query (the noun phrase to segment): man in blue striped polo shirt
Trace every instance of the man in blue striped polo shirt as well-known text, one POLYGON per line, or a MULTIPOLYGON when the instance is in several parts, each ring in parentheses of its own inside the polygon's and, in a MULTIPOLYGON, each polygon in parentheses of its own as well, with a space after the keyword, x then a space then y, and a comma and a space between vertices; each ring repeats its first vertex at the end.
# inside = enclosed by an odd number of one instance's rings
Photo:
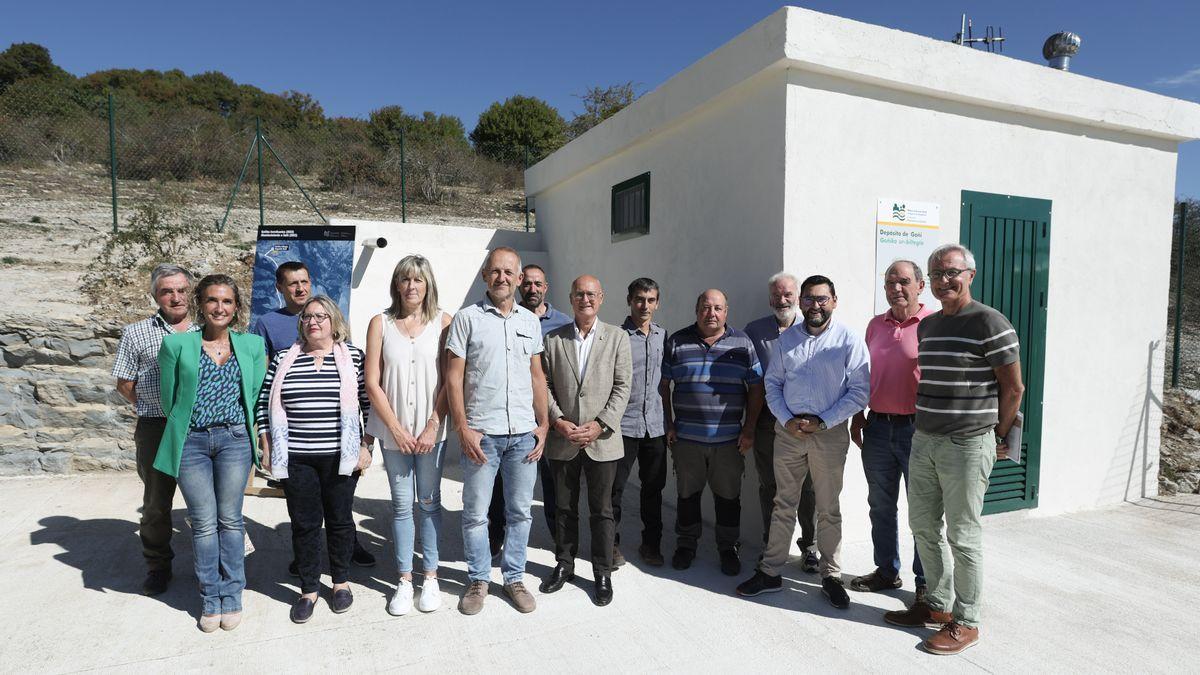
POLYGON ((664 348, 661 385, 667 441, 671 447, 677 479, 677 549, 671 562, 675 569, 687 569, 693 561, 701 532, 701 495, 706 484, 712 489, 716 519, 716 539, 723 573, 732 576, 741 572, 738 550, 741 512, 740 491, 745 464, 744 455, 753 448, 756 422, 764 401, 762 374, 754 344, 744 332, 726 325, 728 302, 724 292, 713 288, 699 295, 696 306, 696 323, 669 336, 664 348))

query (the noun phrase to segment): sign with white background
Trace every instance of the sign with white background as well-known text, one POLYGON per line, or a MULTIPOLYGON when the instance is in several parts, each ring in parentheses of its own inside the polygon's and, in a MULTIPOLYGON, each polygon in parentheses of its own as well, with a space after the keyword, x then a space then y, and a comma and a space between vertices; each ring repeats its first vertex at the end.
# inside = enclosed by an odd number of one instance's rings
MULTIPOLYGON (((940 205, 936 203, 912 201, 900 199, 880 199, 877 206, 876 227, 876 237, 875 314, 887 311, 888 305, 883 287, 884 274, 893 261, 900 259, 915 261, 925 271, 927 257, 942 243, 940 229, 940 205)), ((936 309, 936 303, 927 280, 925 289, 919 301, 936 309)))

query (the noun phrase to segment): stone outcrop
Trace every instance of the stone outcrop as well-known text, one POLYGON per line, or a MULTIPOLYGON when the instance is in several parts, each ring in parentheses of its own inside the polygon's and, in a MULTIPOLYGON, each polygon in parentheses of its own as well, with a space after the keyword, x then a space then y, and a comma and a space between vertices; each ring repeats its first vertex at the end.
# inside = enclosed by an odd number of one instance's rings
POLYGON ((0 358, 5 366, 0 369, 0 475, 135 469, 135 451, 132 434, 135 417, 133 407, 116 392, 113 379, 109 374, 122 326, 116 323, 105 325, 82 319, 49 319, 26 315, 0 317, 0 358))

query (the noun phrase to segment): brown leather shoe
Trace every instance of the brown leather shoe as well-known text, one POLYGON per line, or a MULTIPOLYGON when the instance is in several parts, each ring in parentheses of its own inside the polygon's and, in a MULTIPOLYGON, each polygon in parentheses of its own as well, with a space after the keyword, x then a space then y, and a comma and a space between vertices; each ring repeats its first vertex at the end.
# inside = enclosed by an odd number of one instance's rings
POLYGON ((922 647, 927 651, 933 654, 944 655, 952 655, 957 654, 976 644, 979 639, 979 628, 968 627, 953 621, 951 621, 935 634, 922 643, 922 647))
POLYGON ((527 590, 523 583, 518 581, 513 583, 504 585, 503 589, 519 612, 524 613, 530 613, 536 609, 536 602, 533 595, 527 590))
POLYGON ((916 627, 941 628, 946 624, 953 621, 952 613, 932 610, 928 604, 922 603, 916 603, 911 607, 905 610, 898 610, 886 612, 884 616, 885 621, 890 624, 909 628, 916 627))
POLYGON ((485 581, 472 581, 464 594, 461 598, 458 607, 460 612, 465 615, 474 615, 480 612, 488 595, 489 582, 485 581))

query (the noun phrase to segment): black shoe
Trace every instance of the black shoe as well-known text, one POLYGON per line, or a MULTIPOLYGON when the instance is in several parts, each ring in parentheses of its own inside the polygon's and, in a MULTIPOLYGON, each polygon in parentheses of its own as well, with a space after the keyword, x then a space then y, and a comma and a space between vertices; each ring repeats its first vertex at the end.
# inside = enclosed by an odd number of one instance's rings
POLYGON ((292 622, 299 624, 305 623, 311 619, 316 603, 314 599, 310 599, 304 596, 302 596, 296 600, 291 609, 290 614, 290 618, 292 622))
POLYGON ((595 590, 593 598, 593 604, 597 606, 605 606, 611 603, 613 596, 613 591, 610 576, 606 574, 595 577, 595 590))
POLYGON ((746 597, 751 597, 759 595, 763 593, 778 592, 782 590, 782 577, 778 575, 768 575, 760 570, 756 570, 755 575, 736 587, 736 593, 741 596, 746 597))
POLYGON ((360 567, 374 567, 376 564, 376 558, 364 548, 359 543, 356 538, 353 553, 351 559, 351 563, 360 567))
POLYGON ((335 589, 330 603, 331 609, 334 613, 343 613, 349 610, 353 603, 353 597, 350 589, 335 589))
POLYGON ((835 608, 844 609, 849 607, 850 601, 849 597, 840 579, 831 576, 823 578, 822 585, 822 593, 830 602, 835 608))
POLYGON ((735 576, 741 573, 741 563, 736 549, 726 549, 719 552, 721 572, 727 576, 735 576))
POLYGON ((819 570, 819 559, 816 551, 812 549, 804 549, 804 556, 801 565, 803 571, 807 573, 817 573, 819 570))
POLYGON ((695 549, 678 548, 675 552, 672 559, 672 567, 677 570, 681 570, 688 569, 691 565, 696 555, 695 549))
POLYGON ((297 562, 294 560, 289 563, 288 572, 291 577, 298 578, 299 576, 298 567, 297 562))
POLYGON ((639 555, 645 564, 655 567, 661 567, 665 562, 658 546, 653 546, 646 544, 642 544, 638 550, 639 555))
POLYGON ((543 580, 539 587, 539 591, 546 594, 554 593, 559 590, 568 582, 574 579, 573 569, 569 569, 564 565, 559 563, 547 578, 543 580))
POLYGON ((142 586, 142 594, 148 596, 154 596, 162 593, 166 591, 172 578, 172 572, 169 570, 150 570, 147 574, 142 586))

